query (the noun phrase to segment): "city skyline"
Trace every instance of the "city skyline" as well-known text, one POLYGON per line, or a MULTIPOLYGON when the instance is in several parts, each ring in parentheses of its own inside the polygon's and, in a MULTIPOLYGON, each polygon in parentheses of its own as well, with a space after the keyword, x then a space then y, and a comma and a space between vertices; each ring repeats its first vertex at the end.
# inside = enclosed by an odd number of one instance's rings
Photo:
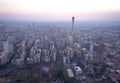
POLYGON ((72 0, 68 1, 62 0, 29 0, 1 0, 0 3, 0 20, 38 20, 45 21, 64 20, 70 20, 70 18, 74 15, 76 18, 76 20, 116 20, 118 21, 120 17, 120 1, 118 0, 72 0))

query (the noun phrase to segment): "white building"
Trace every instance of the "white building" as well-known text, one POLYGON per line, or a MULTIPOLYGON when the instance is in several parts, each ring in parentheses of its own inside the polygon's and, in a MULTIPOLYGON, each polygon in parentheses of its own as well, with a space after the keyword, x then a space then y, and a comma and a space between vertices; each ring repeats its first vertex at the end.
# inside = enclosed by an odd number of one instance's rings
POLYGON ((69 78, 74 78, 74 75, 72 69, 67 69, 68 74, 69 78))
POLYGON ((81 73, 82 75, 82 70, 79 66, 75 66, 74 68, 76 76, 78 77, 81 73))

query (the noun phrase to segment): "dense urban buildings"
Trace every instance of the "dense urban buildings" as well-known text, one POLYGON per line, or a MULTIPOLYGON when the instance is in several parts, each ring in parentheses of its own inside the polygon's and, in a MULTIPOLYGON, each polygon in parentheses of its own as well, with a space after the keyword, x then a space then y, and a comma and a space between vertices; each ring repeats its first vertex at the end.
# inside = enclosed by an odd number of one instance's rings
POLYGON ((116 24, 112 23, 112 27, 111 25, 100 24, 102 25, 95 23, 90 25, 90 24, 85 23, 83 26, 81 22, 75 22, 75 18, 73 15, 72 20, 72 25, 71 27, 71 22, 61 23, 63 22, 42 22, 10 22, 0 22, 0 83, 119 83, 120 81, 120 28, 119 30, 120 25, 116 26, 116 24))

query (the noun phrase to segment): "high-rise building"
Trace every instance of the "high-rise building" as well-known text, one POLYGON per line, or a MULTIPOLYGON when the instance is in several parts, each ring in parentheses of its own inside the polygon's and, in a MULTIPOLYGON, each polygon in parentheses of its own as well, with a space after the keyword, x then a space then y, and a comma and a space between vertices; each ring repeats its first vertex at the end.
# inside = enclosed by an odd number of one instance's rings
POLYGON ((67 55, 69 59, 73 59, 73 49, 71 48, 67 48, 67 55))
POLYGON ((3 44, 4 52, 9 52, 9 42, 7 41, 3 41, 3 44))
POLYGON ((90 44, 90 49, 89 50, 91 54, 93 51, 93 44, 90 44))
POLYGON ((74 33, 74 21, 75 17, 73 15, 72 20, 72 33, 74 33))

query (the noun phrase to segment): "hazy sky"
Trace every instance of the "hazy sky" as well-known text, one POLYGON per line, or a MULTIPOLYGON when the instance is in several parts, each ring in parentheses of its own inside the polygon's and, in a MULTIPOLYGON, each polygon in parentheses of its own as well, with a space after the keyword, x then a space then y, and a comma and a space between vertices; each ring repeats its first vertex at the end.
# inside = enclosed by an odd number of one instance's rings
POLYGON ((17 20, 17 19, 20 20, 70 20, 73 15, 75 16, 77 20, 120 20, 120 0, 0 0, 0 20, 12 20, 10 19, 17 20))

